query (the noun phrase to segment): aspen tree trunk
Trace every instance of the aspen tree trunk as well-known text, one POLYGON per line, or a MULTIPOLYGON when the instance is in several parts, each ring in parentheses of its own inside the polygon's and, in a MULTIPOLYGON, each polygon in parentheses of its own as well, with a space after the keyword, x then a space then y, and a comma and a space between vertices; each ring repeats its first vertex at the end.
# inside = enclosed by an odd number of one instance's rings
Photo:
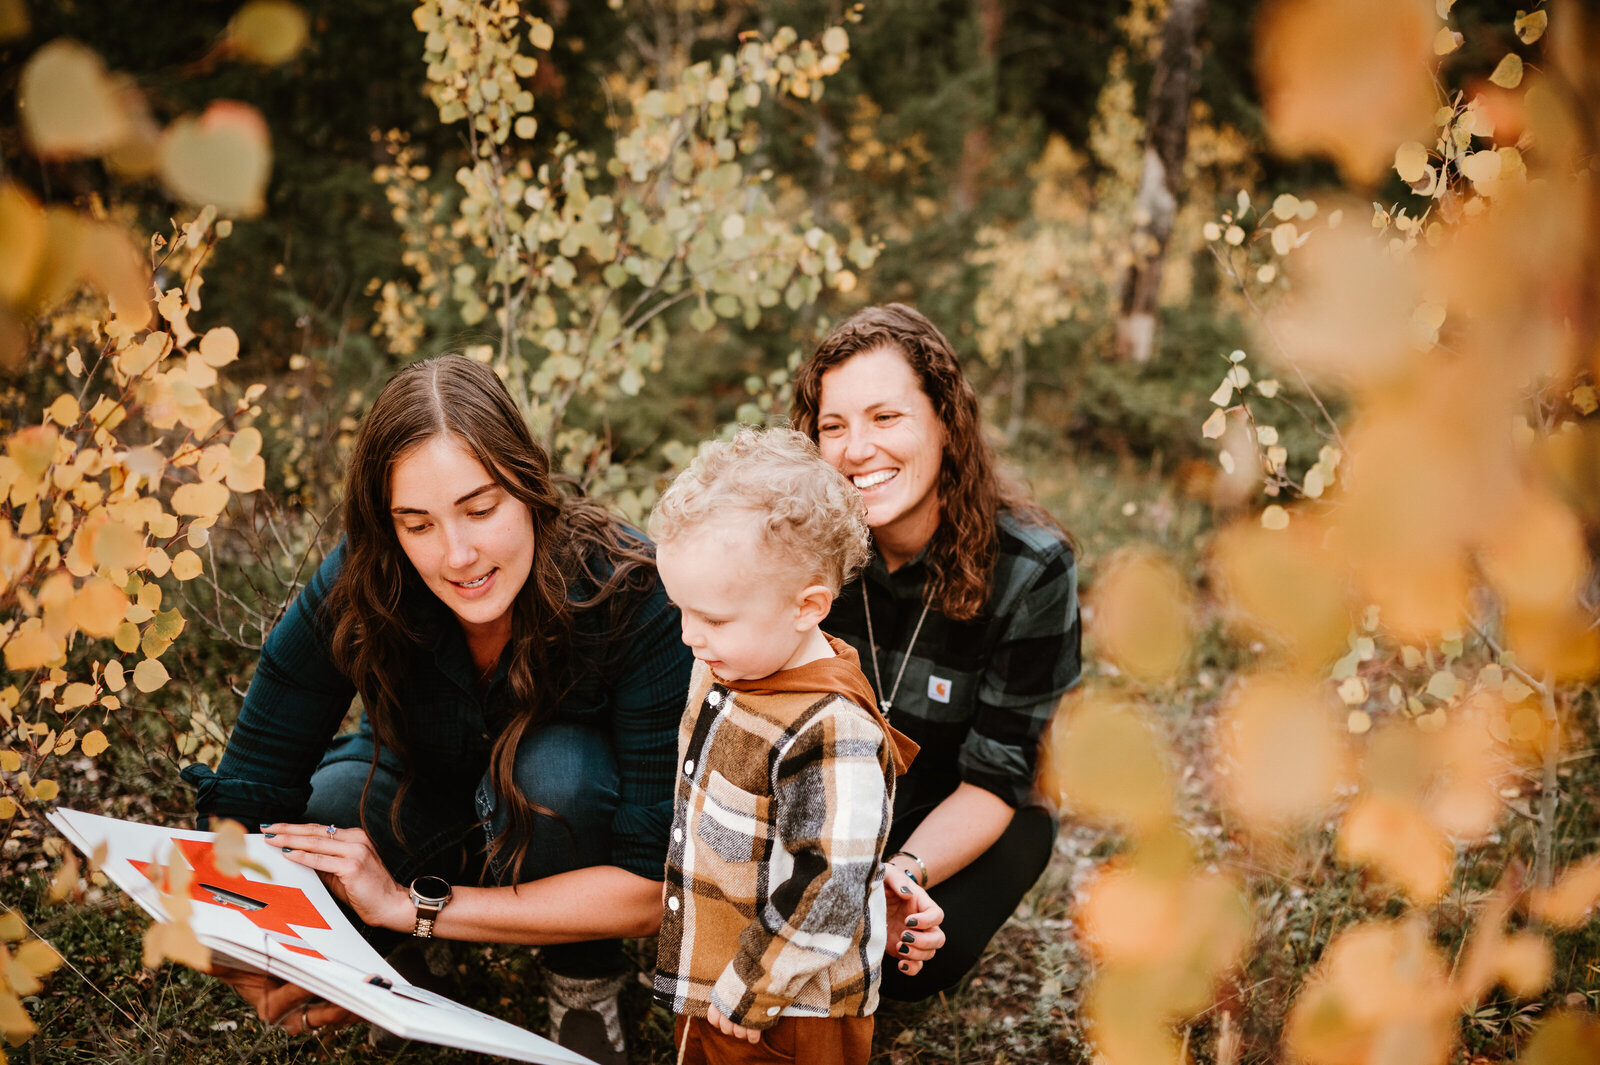
MULTIPOLYGON (((987 116, 965 134, 953 202, 957 211, 964 213, 972 209, 977 203, 981 178, 990 156, 990 137, 989 120, 987 116)), ((1003 0, 978 0, 978 16, 980 31, 980 60, 991 73, 995 71, 1001 33, 1004 23, 1003 0)))
POLYGON ((1190 107, 1198 82, 1199 53, 1197 39, 1207 0, 1171 0, 1162 31, 1162 45, 1151 85, 1146 114, 1146 143, 1143 170, 1135 208, 1139 223, 1133 236, 1133 258, 1120 289, 1114 351, 1118 360, 1149 361, 1155 349, 1158 299, 1164 259, 1182 192, 1190 107))

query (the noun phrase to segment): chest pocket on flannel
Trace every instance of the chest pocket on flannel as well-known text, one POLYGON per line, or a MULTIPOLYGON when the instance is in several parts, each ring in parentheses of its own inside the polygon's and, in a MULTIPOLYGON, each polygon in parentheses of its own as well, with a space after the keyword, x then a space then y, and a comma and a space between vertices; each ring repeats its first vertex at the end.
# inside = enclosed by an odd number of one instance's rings
POLYGON ((703 794, 704 802, 694 830, 702 842, 724 861, 730 863, 748 863, 763 858, 770 831, 769 817, 771 798, 744 791, 713 768, 706 780, 703 794))

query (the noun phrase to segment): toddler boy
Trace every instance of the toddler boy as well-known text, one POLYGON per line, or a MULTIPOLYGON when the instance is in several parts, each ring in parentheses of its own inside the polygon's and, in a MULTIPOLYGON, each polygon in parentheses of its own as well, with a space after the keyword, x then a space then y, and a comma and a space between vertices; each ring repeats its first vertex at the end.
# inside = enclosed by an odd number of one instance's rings
POLYGON ((650 522, 661 580, 682 614, 683 638, 697 659, 679 739, 679 764, 655 985, 655 998, 676 1013, 679 1062, 867 1062, 887 930, 881 858, 889 824, 894 780, 916 750, 882 718, 854 650, 819 629, 842 585, 867 561, 868 535, 859 494, 799 432, 745 430, 731 442, 709 445, 662 497, 650 522))

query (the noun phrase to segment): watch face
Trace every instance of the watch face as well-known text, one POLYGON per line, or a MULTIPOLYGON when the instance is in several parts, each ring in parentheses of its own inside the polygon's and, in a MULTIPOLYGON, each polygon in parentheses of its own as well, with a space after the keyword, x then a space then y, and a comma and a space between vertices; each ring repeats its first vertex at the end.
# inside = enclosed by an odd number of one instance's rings
POLYGON ((416 902, 443 904, 452 894, 449 882, 442 878, 434 876, 422 876, 413 881, 411 885, 411 893, 416 902))

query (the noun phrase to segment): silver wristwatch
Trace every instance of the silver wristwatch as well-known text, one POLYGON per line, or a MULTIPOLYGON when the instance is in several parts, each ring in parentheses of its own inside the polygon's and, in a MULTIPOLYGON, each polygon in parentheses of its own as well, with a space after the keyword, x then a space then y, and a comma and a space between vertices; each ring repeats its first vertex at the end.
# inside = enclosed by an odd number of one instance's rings
POLYGON ((448 881, 436 876, 421 876, 411 882, 409 892, 411 901, 416 907, 416 919, 412 935, 430 939, 433 935, 433 925, 439 913, 452 899, 452 890, 448 881))

